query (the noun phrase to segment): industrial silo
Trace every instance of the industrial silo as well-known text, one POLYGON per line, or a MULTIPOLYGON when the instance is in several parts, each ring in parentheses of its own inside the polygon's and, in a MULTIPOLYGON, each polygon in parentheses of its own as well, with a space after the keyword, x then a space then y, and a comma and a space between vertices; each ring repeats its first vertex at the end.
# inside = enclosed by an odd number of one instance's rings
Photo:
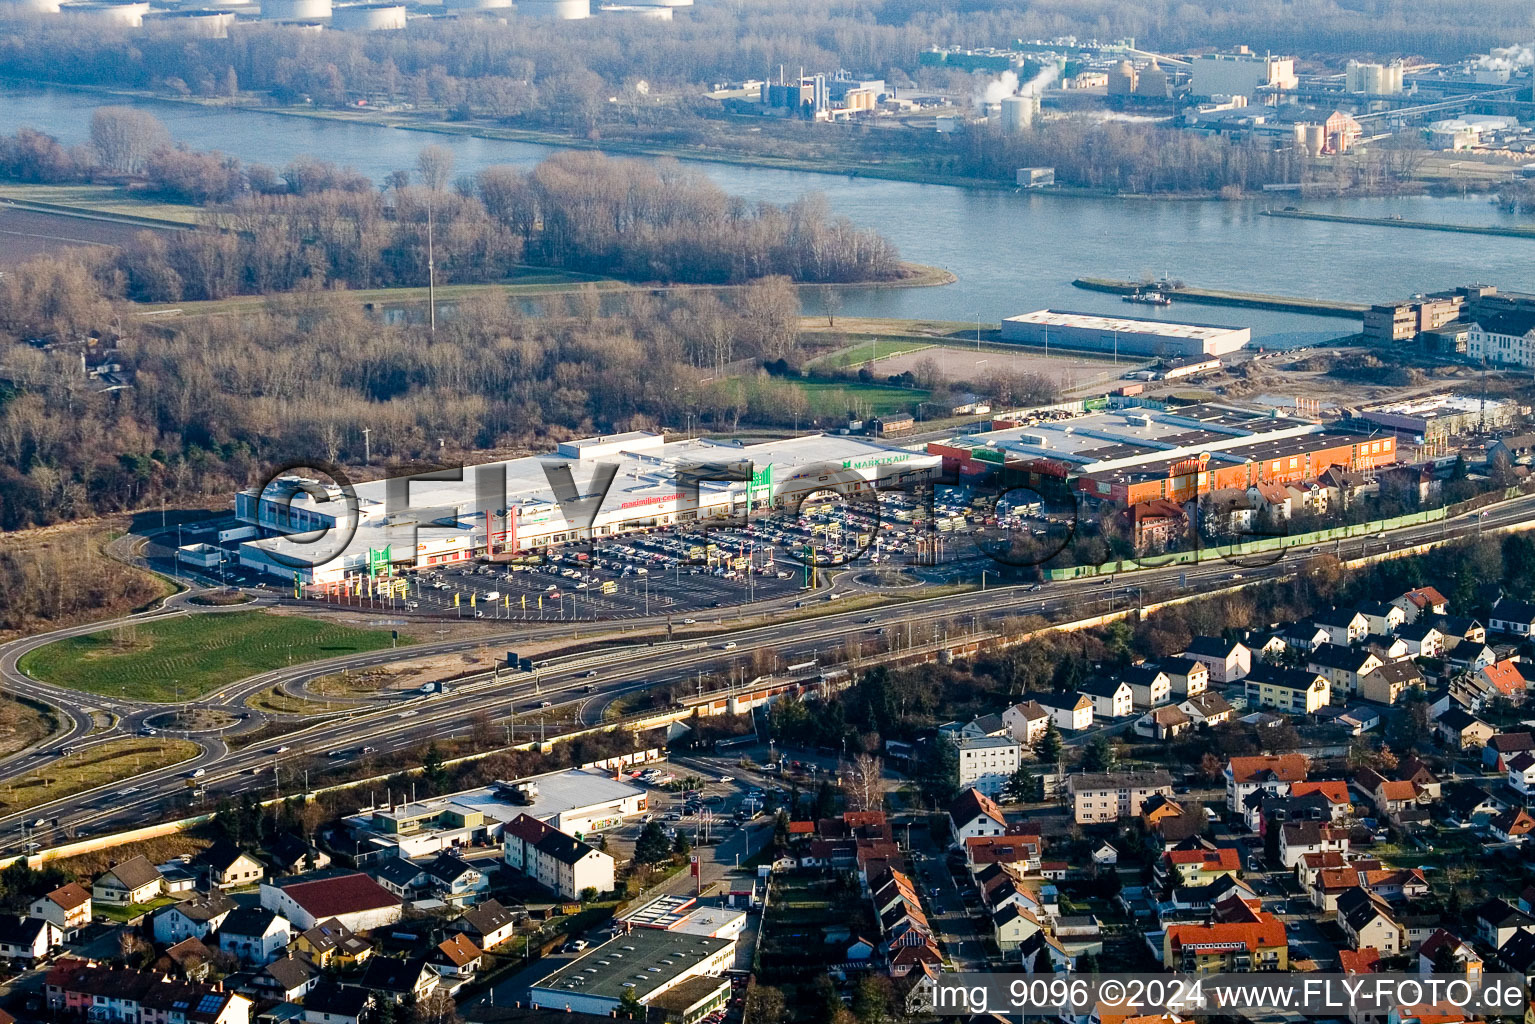
POLYGON ((43 14, 58 13, 60 8, 59 0, 0 0, 0 18, 11 18, 32 16, 43 14))
POLYGON ((1134 66, 1128 61, 1121 61, 1108 71, 1108 78, 1107 91, 1109 95, 1120 96, 1127 96, 1135 92, 1138 77, 1134 66))
POLYGON ((603 4, 598 7, 598 13, 605 18, 620 17, 670 21, 674 15, 671 7, 646 4, 603 4))
POLYGON ((101 2, 73 3, 62 5, 59 9, 61 13, 78 17, 93 24, 136 28, 142 26, 143 16, 149 12, 150 6, 147 0, 126 0, 126 2, 101 2))
POLYGON ((1000 104, 1000 121, 1003 131, 1009 134, 1021 133, 1031 127, 1035 117, 1039 111, 1039 96, 1030 94, 1004 97, 1000 104))
POLYGON ((1326 129, 1324 124, 1306 124, 1305 129, 1306 150, 1313 156, 1319 156, 1326 147, 1326 129))
POLYGON ((346 31, 391 31, 404 29, 406 25, 406 7, 402 4, 370 3, 337 6, 333 8, 331 24, 333 28, 346 31))
POLYGON ((260 16, 263 21, 299 22, 326 19, 332 17, 332 7, 331 0, 260 0, 260 16))
POLYGON ((446 11, 455 12, 467 12, 506 9, 512 8, 512 0, 443 0, 443 6, 446 11))
POLYGON ((153 11, 144 17, 144 27, 153 27, 177 31, 206 38, 225 38, 235 21, 235 14, 230 10, 182 9, 162 12, 153 11))
POLYGON ((558 20, 576 20, 591 17, 591 0, 520 0, 516 5, 519 14, 531 18, 558 20))

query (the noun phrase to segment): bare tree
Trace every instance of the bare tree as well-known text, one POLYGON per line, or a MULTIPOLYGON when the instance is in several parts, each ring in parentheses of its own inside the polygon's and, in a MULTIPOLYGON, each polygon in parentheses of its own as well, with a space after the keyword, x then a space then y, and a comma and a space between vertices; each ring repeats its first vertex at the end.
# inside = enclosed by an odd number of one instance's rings
POLYGON ((844 784, 845 793, 850 810, 859 811, 880 810, 883 806, 884 796, 882 778, 882 763, 880 758, 869 754, 861 754, 854 757, 852 769, 844 784))
POLYGON ((425 148, 417 156, 417 174, 422 184, 433 192, 438 193, 445 191, 451 178, 454 162, 454 154, 444 146, 433 145, 425 148))
POLYGON ((163 123, 149 113, 131 107, 109 106, 96 109, 92 115, 90 131, 91 142, 102 165, 113 171, 126 174, 137 174, 142 172, 150 156, 158 150, 169 146, 171 141, 169 133, 163 123))

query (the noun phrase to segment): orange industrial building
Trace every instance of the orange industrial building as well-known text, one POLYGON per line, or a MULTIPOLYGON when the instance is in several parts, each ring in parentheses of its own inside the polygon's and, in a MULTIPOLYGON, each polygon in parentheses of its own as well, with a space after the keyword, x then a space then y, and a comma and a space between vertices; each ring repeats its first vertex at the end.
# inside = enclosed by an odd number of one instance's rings
POLYGON ((944 470, 964 480, 998 472, 1007 486, 1034 486, 1045 476, 1064 478, 1087 502, 1125 506, 1161 499, 1181 503, 1217 490, 1243 490, 1259 483, 1294 484, 1314 480, 1331 467, 1360 472, 1390 465, 1397 460, 1396 437, 1386 432, 1368 434, 1327 427, 1313 420, 1266 411, 1211 404, 1174 410, 1129 407, 929 443, 928 454, 942 457, 944 470))

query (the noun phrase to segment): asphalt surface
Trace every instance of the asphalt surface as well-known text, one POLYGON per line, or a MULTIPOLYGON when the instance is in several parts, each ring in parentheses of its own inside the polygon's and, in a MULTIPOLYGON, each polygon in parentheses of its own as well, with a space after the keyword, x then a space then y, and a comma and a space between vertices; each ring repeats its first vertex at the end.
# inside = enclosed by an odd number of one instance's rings
MULTIPOLYGON (((274 742, 230 750, 219 736, 194 736, 203 752, 190 762, 0 817, 0 853, 22 852, 24 821, 58 818, 58 827, 30 838, 46 846, 83 832, 95 834, 186 813, 188 775, 199 768, 210 799, 254 789, 263 796, 296 792, 300 773, 325 751, 375 747, 380 762, 434 738, 463 732, 473 713, 519 714, 517 739, 526 740, 530 712, 558 720, 593 723, 616 698, 663 684, 683 684, 703 673, 728 674, 756 649, 771 648, 785 665, 817 658, 845 637, 906 650, 959 641, 966 635, 984 636, 989 619, 1031 614, 1077 618, 1110 611, 1158 590, 1206 592, 1281 577, 1312 553, 1335 553, 1346 560, 1526 521, 1535 513, 1535 496, 1522 497, 1458 519, 1295 550, 1268 564, 1256 555, 1244 566, 1217 559, 1197 565, 1143 569, 1107 579, 1091 578, 1032 586, 992 587, 879 608, 841 611, 821 593, 802 598, 813 617, 744 629, 729 621, 745 609, 721 610, 717 626, 703 612, 689 629, 717 629, 704 645, 684 648, 662 643, 602 651, 542 670, 470 681, 436 697, 401 695, 318 719, 274 742)), ((0 780, 51 762, 63 744, 92 743, 135 732, 168 706, 101 697, 42 684, 20 673, 16 662, 25 652, 64 637, 172 615, 219 614, 221 609, 188 605, 188 595, 177 595, 153 612, 28 637, 0 646, 0 680, 15 691, 59 708, 66 725, 44 744, 0 761, 0 780), (115 715, 115 728, 89 737, 94 709, 115 715)), ((509 623, 506 631, 334 658, 259 674, 188 705, 242 710, 248 696, 274 685, 299 688, 317 676, 486 647, 516 649, 520 643, 593 631, 593 624, 509 623)), ((783 598, 750 606, 751 613, 792 609, 799 599, 783 598)), ((857 593, 853 570, 841 574, 832 593, 857 593)), ((667 616, 626 622, 665 631, 667 616)), ((253 711, 247 728, 261 721, 253 711)))

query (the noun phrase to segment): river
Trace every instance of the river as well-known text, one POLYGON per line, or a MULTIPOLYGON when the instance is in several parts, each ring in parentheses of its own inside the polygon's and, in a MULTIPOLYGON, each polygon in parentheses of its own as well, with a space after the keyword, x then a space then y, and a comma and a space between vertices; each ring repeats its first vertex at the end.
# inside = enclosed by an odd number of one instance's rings
MULTIPOLYGON (((1263 217, 1263 209, 1295 201, 1286 195, 1237 202, 1114 200, 1000 192, 700 162, 694 165, 730 193, 781 204, 809 191, 823 192, 834 210, 891 238, 908 260, 949 269, 958 283, 938 288, 874 288, 849 290, 843 300, 842 315, 996 321, 1008 315, 1043 307, 1252 326, 1255 343, 1283 347, 1347 333, 1350 321, 1267 311, 1178 305, 1168 310, 1126 305, 1116 296, 1080 291, 1069 284, 1076 277, 1136 278, 1164 274, 1199 287, 1370 302, 1479 281, 1515 291, 1535 291, 1535 240, 1263 217)), ((133 101, 162 119, 177 140, 195 149, 213 149, 277 167, 304 153, 349 165, 378 180, 394 169, 411 168, 420 149, 436 143, 453 149, 460 174, 495 164, 531 165, 555 151, 544 146, 156 101, 133 101)), ((107 101, 92 94, 56 89, 0 91, 0 133, 27 126, 47 131, 67 144, 86 142, 91 110, 107 101)), ((1306 208, 1328 213, 1460 223, 1516 223, 1482 196, 1307 200, 1306 208)))

